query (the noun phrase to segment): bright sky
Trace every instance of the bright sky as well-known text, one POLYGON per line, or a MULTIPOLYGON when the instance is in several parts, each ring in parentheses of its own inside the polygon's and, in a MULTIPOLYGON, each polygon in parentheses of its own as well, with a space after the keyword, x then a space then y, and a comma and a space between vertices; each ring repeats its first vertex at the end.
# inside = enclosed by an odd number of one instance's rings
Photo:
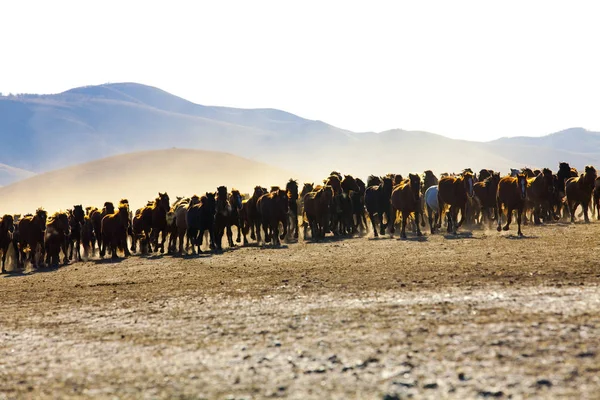
POLYGON ((129 81, 152 85, 200 104, 251 108, 264 107, 277 108, 355 131, 380 131, 395 128, 429 131, 456 138, 485 141, 503 136, 541 135, 577 126, 600 131, 600 53, 598 49, 600 3, 577 1, 339 1, 96 1, 1 1, 0 6, 0 91, 4 93, 54 93, 85 85, 129 81))

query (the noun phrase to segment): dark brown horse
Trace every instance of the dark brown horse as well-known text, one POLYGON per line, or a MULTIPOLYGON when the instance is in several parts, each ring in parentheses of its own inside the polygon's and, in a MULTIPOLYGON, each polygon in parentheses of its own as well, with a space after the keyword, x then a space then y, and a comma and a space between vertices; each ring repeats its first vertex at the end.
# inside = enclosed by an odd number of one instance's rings
POLYGON ((210 241, 209 245, 212 250, 216 249, 214 230, 216 207, 216 193, 206 192, 206 194, 200 198, 199 202, 190 203, 187 212, 187 235, 191 245, 193 254, 196 254, 196 246, 199 254, 202 253, 201 248, 205 233, 209 232, 210 241))
POLYGON ((600 220, 600 177, 597 177, 595 183, 593 193, 593 206, 598 220, 600 220))
POLYGON ((378 235, 375 216, 378 216, 380 225, 379 232, 383 236, 389 224, 394 224, 394 218, 391 207, 391 203, 390 201, 393 188, 392 180, 386 177, 382 179, 380 184, 376 186, 371 186, 366 189, 365 196, 365 206, 371 220, 375 237, 378 237, 378 235))
MULTIPOLYGON (((482 180, 474 184, 474 195, 480 208, 481 219, 481 223, 483 223, 484 219, 489 223, 496 220, 498 216, 496 198, 497 190, 500 179, 500 173, 493 173, 482 180), (493 210, 493 218, 490 211, 493 210)), ((482 175, 480 171, 480 178, 482 175)), ((481 171, 487 171, 486 169, 481 171)))
POLYGON ((497 230, 499 231, 503 230, 508 231, 512 220, 512 214, 515 209, 517 212, 518 236, 523 236, 521 229, 521 223, 522 215, 525 205, 527 194, 527 179, 525 174, 520 173, 515 177, 506 176, 501 179, 498 186, 497 197, 498 218, 497 225, 497 230), (507 209, 507 221, 506 226, 502 227, 503 204, 507 209))
POLYGON ((575 213, 578 206, 581 205, 583 209, 585 223, 589 223, 588 212, 588 208, 592 197, 592 193, 594 189, 597 176, 596 169, 592 166, 585 166, 585 173, 580 175, 579 177, 574 177, 570 178, 566 181, 565 188, 567 203, 571 216, 571 222, 574 223, 575 213))
POLYGON ((437 186, 439 182, 439 180, 431 170, 425 170, 423 176, 423 183, 421 187, 422 189, 422 194, 424 194, 427 188, 431 187, 432 186, 437 186))
POLYGON ((288 201, 287 192, 284 190, 277 190, 261 196, 257 202, 257 206, 265 236, 265 243, 270 243, 272 238, 274 246, 280 246, 280 240, 284 239, 287 234, 288 216, 288 201), (283 230, 280 236, 279 234, 279 226, 281 222, 283 230))
POLYGON ((334 194, 331 186, 326 186, 318 190, 308 193, 304 197, 304 213, 303 217, 304 235, 305 241, 307 237, 307 227, 310 226, 312 240, 316 241, 324 238, 326 233, 329 222, 329 216, 333 203, 334 194))
POLYGON ((288 198, 289 220, 290 220, 289 229, 289 233, 294 239, 298 239, 299 235, 298 218, 298 209, 299 191, 298 184, 296 180, 290 179, 286 185, 286 190, 288 198))
POLYGON ((84 221, 85 213, 83 209, 82 205, 75 205, 72 210, 68 210, 68 214, 70 231, 70 235, 68 239, 69 253, 69 260, 72 260, 74 251, 75 251, 76 258, 79 262, 82 260, 80 251, 82 235, 82 229, 84 221))
POLYGON ((260 216, 257 207, 258 200, 265 192, 261 186, 255 186, 253 194, 249 199, 243 201, 242 212, 242 219, 244 223, 243 228, 243 245, 248 245, 247 235, 249 231, 252 240, 261 241, 260 230, 260 223, 261 225, 260 216))
POLYGON ((19 236, 20 258, 23 267, 26 259, 29 260, 34 268, 39 268, 39 261, 43 261, 45 253, 44 246, 44 233, 46 229, 47 212, 39 207, 35 215, 27 214, 19 222, 18 226, 19 236), (27 258, 25 250, 29 246, 29 255, 27 258), (39 248, 40 254, 40 258, 35 257, 39 248))
POLYGON ((2 218, 0 225, 0 248, 2 252, 2 265, 1 272, 3 275, 6 271, 5 264, 8 251, 11 246, 14 251, 14 257, 16 258, 18 255, 18 250, 16 244, 13 240, 13 234, 15 229, 13 216, 9 214, 5 214, 2 218))
MULTIPOLYGON (((237 232, 236 243, 241 243, 241 236, 243 225, 242 217, 243 197, 239 190, 235 189, 232 189, 228 197, 229 204, 231 205, 232 211, 230 215, 229 226, 230 228, 228 232, 232 232, 231 227, 234 226, 237 228, 237 232)), ((233 243, 233 238, 231 235, 230 242, 233 243)))
MULTIPOLYGON (((116 211, 112 202, 105 202, 102 210, 101 211, 96 208, 90 209, 90 216, 94 229, 94 235, 98 245, 99 250, 101 248, 102 238, 101 228, 102 220, 107 214, 112 214, 116 211)), ((92 241, 92 255, 96 254, 95 253, 95 247, 92 241)))
POLYGON ((150 252, 157 251, 160 247, 160 253, 164 253, 164 244, 167 238, 168 228, 166 215, 170 208, 169 197, 167 193, 159 193, 159 196, 155 199, 153 203, 142 208, 141 212, 144 231, 146 236, 150 238, 148 245, 148 251, 150 252), (161 238, 159 245, 159 234, 161 238))
POLYGON ((127 238, 129 223, 129 208, 127 203, 120 203, 117 212, 105 216, 102 220, 101 230, 102 234, 102 245, 100 251, 100 257, 105 257, 107 246, 110 251, 112 259, 118 259, 117 251, 121 249, 127 258, 130 254, 127 244, 127 238))
POLYGON ((60 254, 61 249, 64 256, 63 261, 64 265, 68 263, 67 244, 70 231, 69 224, 69 218, 66 212, 57 212, 48 218, 45 233, 45 240, 46 264, 55 267, 59 266, 60 254))
POLYGON ((555 219, 554 211, 551 206, 552 204, 554 192, 553 175, 550 169, 545 168, 532 178, 528 178, 527 197, 526 207, 531 208, 533 212, 534 224, 540 224, 542 218, 545 223, 555 219))
POLYGON ((362 234, 363 231, 368 232, 368 226, 366 218, 365 201, 364 202, 365 197, 366 187, 365 183, 361 179, 357 178, 355 180, 358 188, 358 192, 351 192, 350 195, 352 203, 354 224, 355 224, 355 232, 357 231, 362 234))
MULTIPOLYGON (((418 174, 409 174, 409 178, 398 185, 394 186, 391 198, 391 203, 394 210, 393 216, 399 211, 402 215, 401 234, 401 238, 406 238, 406 221, 413 212, 415 215, 415 221, 419 222, 419 215, 422 211, 421 198, 421 180, 418 174)), ((418 222, 417 224, 416 222, 417 236, 422 236, 418 222)), ((393 223, 391 227, 391 232, 394 232, 393 223)))
POLYGON ((95 243, 95 238, 93 229, 93 224, 91 219, 89 215, 85 215, 83 225, 82 223, 81 238, 81 242, 83 247, 84 253, 84 259, 88 260, 87 259, 90 255, 93 248, 93 243, 95 243))
POLYGON ((442 178, 439 182, 438 187, 438 194, 439 218, 438 225, 441 225, 441 221, 446 205, 450 206, 448 222, 448 231, 456 235, 458 227, 462 225, 466 215, 466 209, 469 197, 473 197, 473 190, 474 186, 472 173, 465 171, 461 176, 455 177, 450 176, 442 178), (460 210, 461 214, 461 219, 459 222, 457 217, 460 210))
POLYGON ((232 239, 231 218, 233 210, 228 198, 228 192, 226 186, 221 186, 217 188, 216 204, 215 223, 214 230, 215 228, 215 243, 217 251, 222 251, 222 241, 225 231, 227 231, 227 237, 229 246, 233 248, 234 244, 232 239))

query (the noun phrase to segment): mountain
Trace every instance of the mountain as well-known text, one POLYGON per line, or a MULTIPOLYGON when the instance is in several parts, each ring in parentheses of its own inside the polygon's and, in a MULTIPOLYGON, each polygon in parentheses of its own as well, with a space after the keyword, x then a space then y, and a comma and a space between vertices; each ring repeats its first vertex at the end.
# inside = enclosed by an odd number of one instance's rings
POLYGON ((474 169, 491 168, 502 171, 523 166, 556 168, 559 161, 567 161, 579 169, 587 164, 600 164, 600 133, 574 128, 537 138, 527 137, 504 138, 488 142, 455 140, 431 133, 396 129, 383 132, 353 132, 275 109, 243 109, 198 105, 157 88, 133 83, 117 83, 75 88, 59 94, 5 96, 0 98, 0 162, 25 175, 0 175, 0 184, 6 184, 26 176, 126 153, 176 147, 226 152, 288 170, 299 171, 317 181, 334 169, 364 177, 370 174, 405 173, 431 169, 436 172, 458 171, 468 166, 474 169))
POLYGON ((122 198, 128 198, 133 209, 145 205, 147 201, 155 198, 158 191, 166 191, 170 196, 171 202, 175 201, 175 196, 189 196, 215 190, 218 186, 225 185, 230 189, 237 188, 243 193, 251 193, 255 185, 265 186, 278 185, 284 187, 290 177, 304 178, 302 175, 226 153, 184 149, 170 149, 166 150, 136 152, 106 158, 37 175, 0 188, 0 210, 4 213, 18 213, 33 212, 36 208, 41 206, 51 211, 70 208, 75 204, 94 205, 99 207, 106 201, 118 202, 122 198))

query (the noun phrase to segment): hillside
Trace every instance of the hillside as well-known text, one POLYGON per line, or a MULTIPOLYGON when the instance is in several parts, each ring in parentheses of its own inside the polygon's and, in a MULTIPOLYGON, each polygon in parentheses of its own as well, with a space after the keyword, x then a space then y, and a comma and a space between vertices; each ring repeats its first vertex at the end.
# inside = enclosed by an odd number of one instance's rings
POLYGON ((485 143, 455 140, 431 133, 396 129, 378 133, 372 132, 356 133, 275 109, 243 109, 198 105, 157 88, 133 83, 117 83, 71 89, 59 94, 0 97, 0 160, 13 175, 0 171, 0 184, 7 184, 27 176, 120 154, 142 151, 167 149, 173 147, 227 152, 289 170, 301 171, 316 181, 334 169, 364 177, 372 173, 398 172, 403 173, 432 169, 437 172, 460 170, 468 166, 475 169, 490 168, 505 171, 512 167, 530 166, 535 167, 548 166, 555 169, 559 161, 567 161, 579 168, 587 164, 600 164, 600 133, 574 128, 542 137, 522 137, 504 138, 485 143))
POLYGON ((128 198, 133 208, 145 205, 147 200, 155 199, 158 191, 166 191, 174 202, 175 196, 189 196, 215 190, 218 186, 225 185, 230 189, 234 187, 248 194, 254 186, 285 185, 290 178, 304 178, 289 172, 264 164, 225 153, 195 150, 170 149, 170 150, 136 152, 107 158, 38 175, 15 183, 0 189, 0 210, 4 213, 18 213, 33 212, 39 205, 49 210, 67 209, 77 204, 101 206, 105 201, 117 202, 122 198, 128 198))

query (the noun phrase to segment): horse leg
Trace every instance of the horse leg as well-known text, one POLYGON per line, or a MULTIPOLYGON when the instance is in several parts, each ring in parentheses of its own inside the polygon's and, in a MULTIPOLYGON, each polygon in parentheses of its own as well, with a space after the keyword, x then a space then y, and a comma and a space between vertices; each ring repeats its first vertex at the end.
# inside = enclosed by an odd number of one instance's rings
POLYGON ((262 227, 261 226, 261 222, 260 218, 256 218, 254 222, 255 239, 260 246, 261 240, 261 231, 262 227))
POLYGON ((507 221, 506 225, 502 228, 504 231, 508 231, 511 223, 512 221, 512 214, 514 210, 514 208, 510 206, 508 206, 507 209, 507 221))
POLYGON ((256 220, 249 219, 250 231, 250 236, 252 240, 256 240, 256 241, 260 242, 260 238, 257 240, 256 233, 258 230, 257 224, 256 220))
POLYGON ((375 219, 374 213, 370 212, 369 213, 369 217, 371 221, 373 229, 374 235, 374 237, 378 237, 378 232, 375 219))
POLYGON ((234 247, 233 237, 232 226, 229 222, 227 225, 226 231, 228 240, 229 247, 234 247))
POLYGON ((401 222, 401 235, 400 235, 402 239, 406 239, 406 234, 405 229, 406 231, 406 226, 408 215, 404 213, 402 213, 401 222))
POLYGON ((2 274, 6 273, 5 264, 6 256, 8 248, 8 246, 5 247, 7 248, 3 248, 2 261, 1 272, 2 274))
POLYGON ((588 207, 589 201, 588 202, 584 201, 582 204, 583 211, 584 217, 584 219, 585 223, 589 223, 588 211, 588 207))
POLYGON ((517 210, 517 217, 518 231, 517 233, 520 238, 521 236, 522 238, 523 234, 521 230, 521 221, 523 209, 524 208, 520 207, 517 210))
POLYGON ((241 241, 241 227, 242 225, 238 218, 235 225, 237 228, 237 232, 236 243, 240 243, 241 241))

